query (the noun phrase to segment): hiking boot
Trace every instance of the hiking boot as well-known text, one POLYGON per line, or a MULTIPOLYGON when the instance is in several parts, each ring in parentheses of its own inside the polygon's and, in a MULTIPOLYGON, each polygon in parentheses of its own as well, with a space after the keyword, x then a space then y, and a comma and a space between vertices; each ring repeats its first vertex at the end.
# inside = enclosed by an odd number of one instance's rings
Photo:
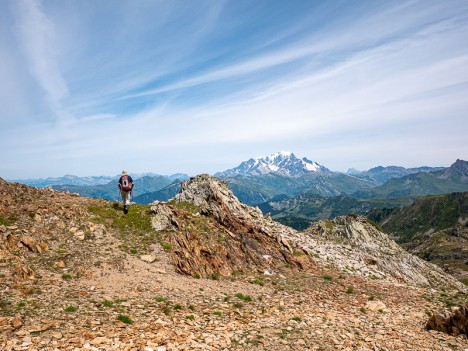
POLYGON ((127 214, 128 212, 128 205, 124 205, 124 214, 127 214))

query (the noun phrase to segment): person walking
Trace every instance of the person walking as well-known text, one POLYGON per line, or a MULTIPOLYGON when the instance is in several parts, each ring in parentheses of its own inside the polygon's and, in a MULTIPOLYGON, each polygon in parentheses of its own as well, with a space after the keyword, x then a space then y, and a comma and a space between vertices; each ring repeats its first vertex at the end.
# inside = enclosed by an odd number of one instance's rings
POLYGON ((127 170, 123 170, 120 178, 118 182, 118 187, 119 187, 122 200, 124 207, 124 213, 127 215, 130 202, 130 198, 134 184, 133 179, 128 174, 127 170))

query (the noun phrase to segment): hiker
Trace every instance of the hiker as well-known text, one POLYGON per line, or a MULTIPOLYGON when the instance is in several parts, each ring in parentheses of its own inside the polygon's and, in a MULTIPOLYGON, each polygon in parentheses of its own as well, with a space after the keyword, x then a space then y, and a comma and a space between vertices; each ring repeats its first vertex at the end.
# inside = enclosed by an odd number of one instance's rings
POLYGON ((134 184, 133 180, 126 170, 123 170, 120 178, 118 182, 118 187, 119 187, 122 200, 124 207, 124 214, 128 213, 128 209, 130 202, 130 197, 134 184))

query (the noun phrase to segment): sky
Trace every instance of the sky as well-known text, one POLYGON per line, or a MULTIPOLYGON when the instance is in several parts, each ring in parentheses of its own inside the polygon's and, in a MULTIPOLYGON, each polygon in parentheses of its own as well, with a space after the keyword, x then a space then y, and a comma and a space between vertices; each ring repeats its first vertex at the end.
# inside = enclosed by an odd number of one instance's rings
POLYGON ((7 179, 34 178, 72 174, 80 176, 118 174, 124 168, 133 173, 152 172, 160 174, 185 173, 192 175, 227 170, 248 159, 287 150, 339 172, 352 168, 363 170, 380 165, 419 166, 448 166, 458 159, 468 160, 468 0, 383 1, 215 0, 146 0, 142 1, 46 0, 0 0, 0 117, 0 177, 7 179))

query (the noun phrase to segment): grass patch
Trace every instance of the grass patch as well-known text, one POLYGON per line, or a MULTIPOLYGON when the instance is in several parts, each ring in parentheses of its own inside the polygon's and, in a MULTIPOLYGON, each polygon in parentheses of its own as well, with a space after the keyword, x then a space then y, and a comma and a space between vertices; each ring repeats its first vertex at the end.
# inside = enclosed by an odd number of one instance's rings
POLYGON ((117 320, 118 320, 126 324, 132 324, 133 322, 129 316, 123 315, 122 316, 121 314, 117 316, 117 320))
POLYGON ((192 315, 187 315, 186 318, 193 321, 195 319, 194 315, 190 314, 192 315))
POLYGON ((15 222, 15 220, 13 219, 1 216, 0 217, 0 225, 10 226, 14 224, 15 222))
POLYGON ((334 278, 330 275, 323 275, 322 278, 327 281, 332 281, 333 279, 334 278))
POLYGON ((62 279, 67 280, 71 279, 73 278, 71 274, 70 274, 64 273, 66 274, 62 274, 62 279))
POLYGON ((157 302, 166 302, 167 300, 166 298, 159 296, 158 296, 155 298, 157 302))
POLYGON ((349 294, 353 294, 354 292, 354 290, 352 286, 349 286, 347 289, 346 293, 349 294))
POLYGON ((182 308, 183 307, 179 304, 176 304, 174 307, 175 310, 181 310, 182 308))
POLYGON ((191 214, 198 212, 198 210, 196 206, 194 204, 186 202, 180 202, 170 201, 172 202, 168 202, 175 207, 191 214))
POLYGON ((75 306, 71 306, 73 305, 66 307, 64 310, 65 312, 70 313, 76 312, 78 308, 75 306))
POLYGON ((298 322, 301 322, 302 320, 300 317, 296 316, 295 316, 290 319, 298 322))
POLYGON ((116 236, 124 242, 119 248, 124 251, 133 254, 147 252, 152 244, 159 243, 160 239, 159 234, 152 230, 151 223, 151 216, 149 212, 150 206, 146 205, 132 204, 131 209, 128 214, 124 214, 119 205, 108 204, 96 205, 88 206, 88 211, 94 214, 94 221, 98 223, 104 224, 113 228, 116 236))
POLYGON ((373 221, 369 219, 367 219, 368 223, 370 224, 376 229, 381 232, 385 232, 384 231, 380 225, 373 221))
POLYGON ((257 285, 264 286, 265 283, 264 283, 263 279, 259 278, 255 278, 252 282, 252 283, 257 285))
POLYGON ((220 311, 215 311, 213 314, 217 316, 221 316, 222 314, 222 312, 220 311))
POLYGON ((247 302, 251 302, 253 300, 251 296, 249 295, 245 295, 241 293, 236 293, 235 296, 240 299, 247 302))
POLYGON ((172 247, 173 246, 169 243, 165 242, 162 244, 162 248, 166 251, 170 250, 172 247))
POLYGON ((107 300, 103 301, 102 305, 106 307, 113 307, 113 302, 109 301, 110 300, 107 300))

